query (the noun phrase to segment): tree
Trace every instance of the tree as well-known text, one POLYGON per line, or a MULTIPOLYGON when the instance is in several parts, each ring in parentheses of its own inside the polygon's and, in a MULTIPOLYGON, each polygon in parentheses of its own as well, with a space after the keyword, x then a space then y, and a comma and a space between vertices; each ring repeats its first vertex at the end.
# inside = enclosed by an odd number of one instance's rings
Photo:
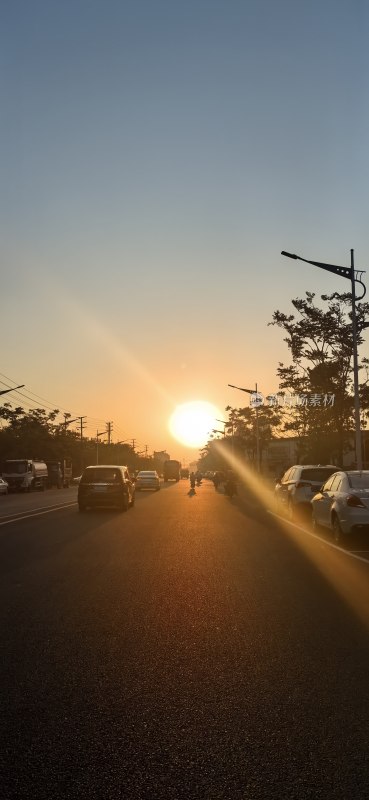
MULTIPOLYGON (((279 387, 282 393, 289 394, 295 401, 285 421, 284 430, 289 431, 300 437, 303 452, 306 460, 316 463, 326 463, 333 458, 340 464, 354 426, 353 372, 352 360, 353 346, 352 334, 351 294, 347 293, 342 294, 322 295, 321 299, 325 305, 322 309, 314 303, 315 294, 307 292, 305 298, 292 300, 292 304, 298 315, 287 315, 279 311, 274 312, 271 324, 278 326, 286 333, 285 341, 290 351, 293 363, 288 366, 280 362, 277 371, 280 381, 279 387)), ((363 342, 362 332, 369 309, 369 303, 359 303, 357 307, 357 334, 358 346, 363 342)), ((367 414, 369 397, 366 378, 361 389, 365 417, 367 414)))
POLYGON ((21 407, 12 408, 11 404, 7 403, 0 407, 0 417, 6 421, 7 425, 0 432, 1 458, 29 457, 34 458, 50 458, 52 441, 58 426, 54 422, 59 413, 58 409, 48 412, 41 408, 33 409, 27 412, 21 407))
POLYGON ((262 405, 257 410, 249 406, 237 409, 227 406, 226 411, 229 412, 229 426, 232 426, 233 432, 234 450, 242 456, 246 450, 249 460, 255 464, 257 459, 257 437, 258 435, 259 441, 260 461, 262 462, 263 453, 272 439, 275 431, 280 427, 281 421, 281 410, 277 407, 262 405), (258 434, 257 434, 256 421, 258 426, 258 434))

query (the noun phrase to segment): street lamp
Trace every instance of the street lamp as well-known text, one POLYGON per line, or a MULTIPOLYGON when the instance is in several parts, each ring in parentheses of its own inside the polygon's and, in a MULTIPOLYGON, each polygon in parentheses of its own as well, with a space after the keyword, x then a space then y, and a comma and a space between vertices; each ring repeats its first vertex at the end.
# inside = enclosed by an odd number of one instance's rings
POLYGON ((98 432, 97 430, 96 437, 96 465, 98 465, 98 453, 99 437, 105 435, 107 435, 107 430, 106 430, 102 432, 98 432))
POLYGON ((215 418, 215 421, 217 421, 224 425, 224 432, 225 434, 225 430, 227 423, 228 425, 227 421, 226 421, 219 419, 215 418))
POLYGON ((362 300, 366 293, 366 288, 361 278, 365 271, 363 270, 358 271, 354 269, 354 250, 351 248, 351 264, 350 268, 328 264, 320 262, 308 260, 294 254, 285 251, 281 251, 282 255, 296 260, 300 260, 350 280, 351 284, 352 317, 353 359, 354 383, 355 434, 356 465, 358 470, 362 470, 362 455, 361 438, 360 415, 359 380, 357 341, 356 306, 355 304, 356 300, 362 300), (356 298, 355 289, 355 283, 360 283, 363 288, 363 294, 356 298))
POLYGON ((64 413, 64 423, 65 431, 67 430, 67 426, 81 419, 78 417, 74 419, 67 420, 68 414, 66 413, 64 413))
MULTIPOLYGON (((260 473, 260 443, 259 434, 258 411, 258 407, 257 396, 256 399, 255 407, 256 415, 256 437, 257 459, 257 469, 260 473)), ((255 390, 253 390, 228 384, 229 387, 234 388, 247 393, 251 395, 258 395, 258 388, 256 382, 255 386, 255 390)))
POLYGON ((221 420, 216 418, 216 421, 221 422, 224 426, 224 438, 226 434, 226 427, 227 425, 231 425, 231 441, 232 455, 234 451, 234 428, 233 421, 227 421, 221 420))
POLYGON ((2 390, 0 391, 0 395, 2 395, 16 390, 22 388, 24 388, 25 385, 19 385, 21 386, 14 387, 10 389, 2 390))

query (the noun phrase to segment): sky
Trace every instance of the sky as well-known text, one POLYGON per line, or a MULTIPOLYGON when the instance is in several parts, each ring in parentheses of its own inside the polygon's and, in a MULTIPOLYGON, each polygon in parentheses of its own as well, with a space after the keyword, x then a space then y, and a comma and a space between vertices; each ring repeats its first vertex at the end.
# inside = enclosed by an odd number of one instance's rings
MULTIPOLYGON (((311 259, 349 267, 352 247, 357 268, 369 269, 369 101, 369 6, 363 0, 136 0, 14 0, 0 5, 1 183, 0 386, 24 384, 30 401, 14 393, 2 398, 17 405, 53 407, 86 417, 86 435, 92 436, 113 420, 113 440, 133 439, 149 452, 163 450, 184 461, 195 453, 174 440, 167 423, 176 406, 198 400, 214 404, 224 418, 226 406, 244 406, 246 396, 227 386, 257 387, 266 394, 278 390, 277 365, 290 360, 282 332, 268 325, 275 309, 291 313, 291 300, 310 290, 319 294, 350 290, 343 279, 280 255, 283 249, 311 259)), ((360 355, 369 355, 366 342, 360 355)))

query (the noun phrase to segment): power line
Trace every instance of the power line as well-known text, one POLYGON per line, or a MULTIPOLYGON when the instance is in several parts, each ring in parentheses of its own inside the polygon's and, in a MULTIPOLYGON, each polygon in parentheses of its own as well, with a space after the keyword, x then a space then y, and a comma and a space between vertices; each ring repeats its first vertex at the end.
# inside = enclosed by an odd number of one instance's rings
MULTIPOLYGON (((28 411, 36 410, 41 407, 37 404, 37 400, 41 400, 45 409, 52 412, 57 411, 59 414, 64 416, 64 422, 59 423, 65 425, 66 419, 66 414, 74 415, 77 418, 69 423, 80 421, 79 429, 81 426, 81 420, 84 420, 82 429, 86 431, 87 436, 90 430, 92 439, 95 435, 95 427, 94 423, 99 422, 105 422, 107 427, 108 441, 111 442, 111 436, 113 429, 113 422, 106 423, 102 418, 96 418, 88 415, 82 416, 71 410, 57 404, 53 405, 51 401, 47 400, 41 396, 27 389, 27 393, 18 391, 18 385, 11 378, 0 372, 0 376, 11 383, 16 384, 16 386, 12 386, 0 379, 0 384, 5 386, 21 398, 28 400, 31 405, 28 407, 28 411)), ((133 450, 138 447, 143 447, 142 443, 138 443, 137 440, 122 433, 118 426, 115 429, 119 438, 132 441, 133 450)))
MULTIPOLYGON (((64 408, 58 404, 53 405, 52 402, 38 395, 27 389, 28 395, 22 392, 16 391, 15 387, 13 387, 1 380, 0 383, 6 386, 13 391, 17 395, 28 400, 35 405, 36 400, 42 400, 46 404, 45 407, 49 410, 53 411, 57 410, 61 412, 73 413, 76 416, 78 416, 77 412, 71 411, 64 408)), ((16 383, 12 379, 2 373, 0 373, 1 376, 12 383, 16 383)), ((91 416, 89 419, 100 422, 104 422, 103 418, 95 418, 91 416)), ((40 406, 34 405, 35 409, 40 406)))

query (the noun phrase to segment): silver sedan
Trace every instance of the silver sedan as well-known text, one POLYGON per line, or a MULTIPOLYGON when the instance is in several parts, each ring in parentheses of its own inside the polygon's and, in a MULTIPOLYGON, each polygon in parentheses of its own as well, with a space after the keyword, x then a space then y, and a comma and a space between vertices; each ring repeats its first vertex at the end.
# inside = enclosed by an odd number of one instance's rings
POLYGON ((369 470, 358 471, 351 470, 349 471, 337 471, 327 480, 311 501, 312 509, 312 519, 313 527, 323 526, 331 529, 337 543, 354 532, 361 530, 369 530, 369 470))
POLYGON ((139 472, 136 478, 136 491, 148 489, 158 491, 160 488, 160 481, 158 473, 155 471, 144 470, 139 472))

